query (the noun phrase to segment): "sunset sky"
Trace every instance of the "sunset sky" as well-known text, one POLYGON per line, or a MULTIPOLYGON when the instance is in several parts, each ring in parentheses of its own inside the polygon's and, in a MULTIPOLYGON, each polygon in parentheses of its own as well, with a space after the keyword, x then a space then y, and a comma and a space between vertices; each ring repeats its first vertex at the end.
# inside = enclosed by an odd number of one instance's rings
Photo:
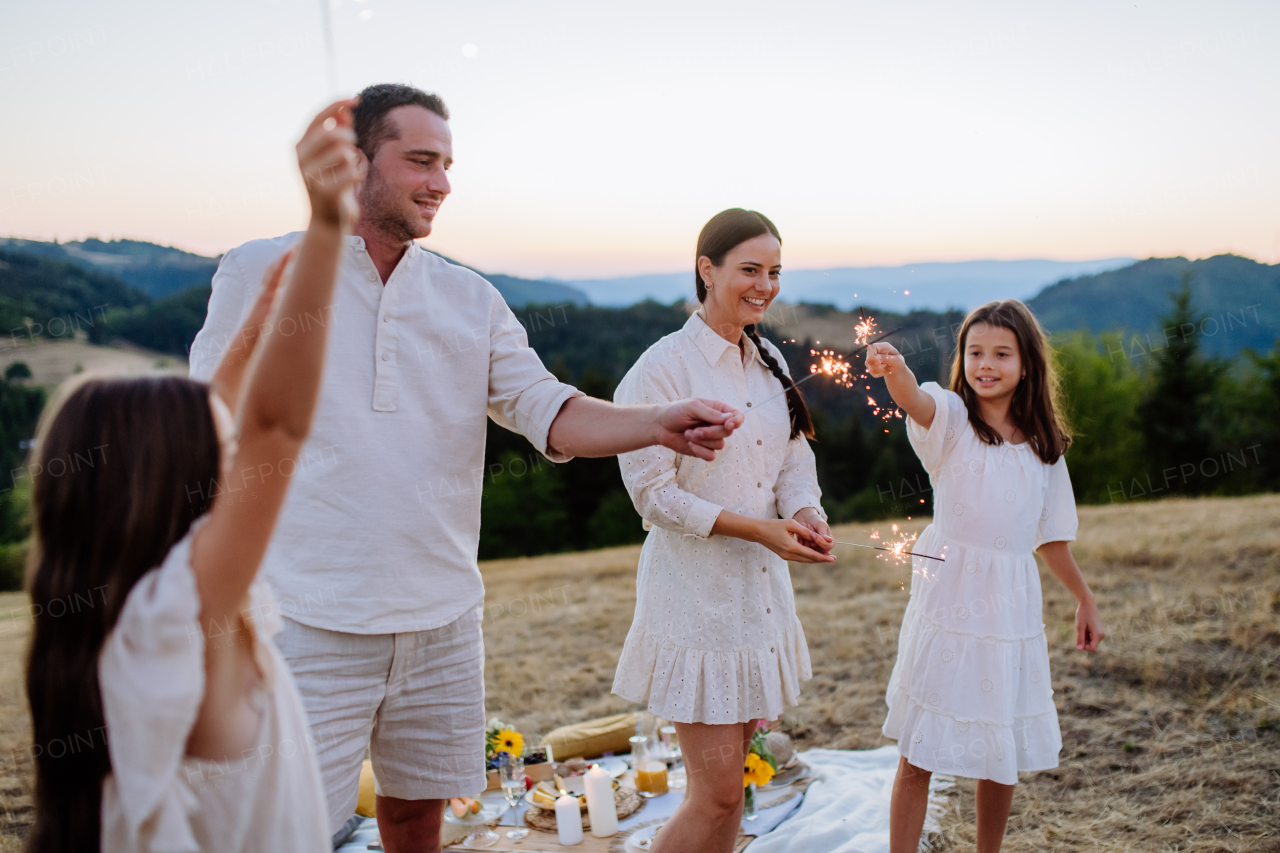
POLYGON ((338 91, 329 82, 320 0, 127 0, 110 4, 45 0, 0 6, 0 91, 5 117, 0 149, 0 235, 44 239, 135 237, 214 255, 249 239, 297 229, 306 222, 292 146, 311 115, 332 98, 375 82, 405 81, 442 94, 454 116, 454 188, 426 245, 486 271, 567 278, 675 271, 689 267, 698 229, 717 210, 736 205, 762 210, 778 223, 784 238, 783 265, 796 269, 946 260, 1240 254, 1280 262, 1280 2, 871 3, 867 2, 605 2, 331 0, 338 91))

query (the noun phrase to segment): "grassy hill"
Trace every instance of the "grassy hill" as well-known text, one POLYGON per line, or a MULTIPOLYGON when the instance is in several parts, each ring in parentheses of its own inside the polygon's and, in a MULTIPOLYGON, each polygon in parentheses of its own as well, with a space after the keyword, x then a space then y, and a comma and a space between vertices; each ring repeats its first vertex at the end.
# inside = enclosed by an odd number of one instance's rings
POLYGON ((65 260, 0 246, 0 330, 15 344, 21 339, 73 337, 78 332, 99 343, 105 339, 104 319, 111 310, 128 310, 150 302, 148 296, 113 276, 65 260))
POLYGON ((82 268, 109 274, 153 298, 208 284, 218 264, 218 258, 208 257, 143 241, 127 240, 104 241, 94 238, 79 242, 51 243, 8 238, 0 240, 0 244, 9 249, 74 264, 82 268))

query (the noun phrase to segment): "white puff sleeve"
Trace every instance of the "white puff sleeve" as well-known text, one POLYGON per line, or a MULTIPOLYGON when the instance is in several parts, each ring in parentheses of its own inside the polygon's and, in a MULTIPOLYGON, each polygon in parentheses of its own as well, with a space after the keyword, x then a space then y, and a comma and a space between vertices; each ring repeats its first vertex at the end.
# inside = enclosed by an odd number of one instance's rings
POLYGON ((927 382, 919 387, 935 400, 935 415, 927 430, 908 416, 907 421, 907 432, 909 440, 926 470, 931 474, 940 469, 957 443, 956 439, 966 428, 970 428, 967 409, 962 398, 954 392, 941 387, 935 382, 927 382))
MULTIPOLYGON (((637 511, 648 524, 703 539, 709 538, 715 522, 723 508, 679 487, 676 480, 681 458, 674 450, 658 445, 618 455, 623 481, 637 511)), ((675 386, 667 370, 647 352, 628 372, 615 390, 614 402, 620 405, 649 405, 673 402, 684 397, 675 386)))
POLYGON ((101 651, 98 672, 112 773, 120 810, 124 813, 129 850, 197 851, 199 847, 190 824, 189 810, 197 806, 187 787, 180 784, 180 764, 204 694, 204 643, 199 620, 200 602, 190 560, 191 538, 200 525, 199 521, 171 550, 162 565, 143 576, 130 592, 116 625, 101 651))
POLYGON ((1073 490, 1064 456, 1061 456, 1052 466, 1048 466, 1048 481, 1033 550, 1048 542, 1059 541, 1075 541, 1078 528, 1078 520, 1073 490))

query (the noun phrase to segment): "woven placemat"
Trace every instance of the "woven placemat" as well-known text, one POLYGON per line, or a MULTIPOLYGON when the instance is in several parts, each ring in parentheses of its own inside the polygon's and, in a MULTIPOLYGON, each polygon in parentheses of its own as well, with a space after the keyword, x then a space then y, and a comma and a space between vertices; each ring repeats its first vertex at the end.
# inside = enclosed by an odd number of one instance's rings
MULTIPOLYGON (((647 802, 633 788, 619 787, 613 791, 619 821, 628 818, 640 811, 647 802)), ((524 814, 524 820, 532 828, 552 832, 558 830, 554 811, 545 810, 531 806, 524 814)), ((590 828, 589 812, 582 811, 583 830, 590 828)))

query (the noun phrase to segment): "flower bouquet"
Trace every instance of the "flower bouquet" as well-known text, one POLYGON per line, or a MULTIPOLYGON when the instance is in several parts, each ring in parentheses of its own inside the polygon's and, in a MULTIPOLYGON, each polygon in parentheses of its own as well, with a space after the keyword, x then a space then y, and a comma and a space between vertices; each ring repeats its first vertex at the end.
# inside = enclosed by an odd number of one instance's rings
POLYGON ((752 738, 749 750, 745 758, 744 767, 744 815, 750 820, 755 814, 755 795, 757 787, 767 784, 777 772, 777 763, 766 742, 765 721, 761 720, 752 738))
POLYGON ((514 729, 502 723, 497 717, 489 720, 486 727, 485 740, 486 770, 496 770, 499 765, 499 756, 505 752, 515 758, 522 757, 524 750, 524 744, 522 735, 514 729))

